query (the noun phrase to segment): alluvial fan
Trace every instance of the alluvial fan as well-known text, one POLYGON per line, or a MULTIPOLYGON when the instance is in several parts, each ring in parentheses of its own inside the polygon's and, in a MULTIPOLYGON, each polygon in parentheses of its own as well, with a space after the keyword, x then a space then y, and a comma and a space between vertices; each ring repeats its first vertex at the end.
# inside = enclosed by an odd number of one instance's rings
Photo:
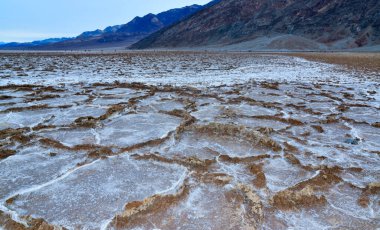
POLYGON ((281 55, 238 53, 140 52, 119 54, 0 54, 0 227, 7 229, 274 229, 380 229, 380 84, 379 73, 375 71, 362 71, 281 55))

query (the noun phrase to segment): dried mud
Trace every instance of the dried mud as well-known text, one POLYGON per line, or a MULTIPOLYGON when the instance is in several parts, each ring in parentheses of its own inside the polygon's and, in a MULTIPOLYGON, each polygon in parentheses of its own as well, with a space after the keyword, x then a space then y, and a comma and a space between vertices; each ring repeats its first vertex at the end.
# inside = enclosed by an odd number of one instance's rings
MULTIPOLYGON (((0 54, 0 174, 0 227, 4 229, 291 229, 380 229, 380 167, 380 115, 379 71, 372 61, 364 71, 282 55, 237 53, 171 52, 158 51, 117 54, 0 54)), ((334 55, 326 61, 340 64, 347 61, 353 65, 351 57, 340 60, 334 55)), ((318 54, 303 56, 309 59, 326 59, 318 54)))

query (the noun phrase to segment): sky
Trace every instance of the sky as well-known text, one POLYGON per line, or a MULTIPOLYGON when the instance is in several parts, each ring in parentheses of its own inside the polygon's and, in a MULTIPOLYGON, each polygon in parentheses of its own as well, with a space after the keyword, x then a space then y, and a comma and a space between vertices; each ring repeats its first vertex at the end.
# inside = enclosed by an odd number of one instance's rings
POLYGON ((174 8, 195 4, 206 4, 211 0, 0 0, 0 42, 26 42, 48 38, 63 37, 71 37, 76 36, 85 31, 89 31, 97 29, 103 29, 108 26, 125 24, 136 16, 142 16, 149 13, 159 13, 174 8))

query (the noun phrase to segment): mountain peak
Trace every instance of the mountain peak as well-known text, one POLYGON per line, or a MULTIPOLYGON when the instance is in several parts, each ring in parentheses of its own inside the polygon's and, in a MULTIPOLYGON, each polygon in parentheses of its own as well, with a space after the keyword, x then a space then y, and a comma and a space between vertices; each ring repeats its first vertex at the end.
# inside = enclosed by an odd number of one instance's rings
MULTIPOLYGON (((93 31, 87 31, 74 38, 63 40, 56 42, 30 46, 31 43, 23 43, 21 45, 23 49, 28 47, 34 49, 83 49, 105 47, 103 48, 113 47, 124 48, 153 33, 163 28, 178 22, 204 8, 204 6, 196 5, 192 5, 181 8, 173 9, 157 14, 150 13, 141 17, 138 16, 126 24, 108 27, 103 30, 98 29, 93 31)), ((20 44, 10 45, 5 44, 1 48, 8 49, 19 48, 20 44)))
POLYGON ((285 0, 279 1, 269 0, 222 0, 215 2, 209 7, 172 27, 166 28, 146 38, 131 47, 136 49, 163 47, 171 48, 176 47, 206 47, 211 45, 223 47, 244 42, 247 47, 272 49, 271 47, 278 49, 282 43, 284 48, 300 47, 304 43, 306 49, 313 47, 317 49, 331 48, 336 49, 352 48, 376 44, 380 44, 380 1, 376 0, 359 1, 355 0, 285 0), (267 41, 253 41, 262 37, 268 37, 267 41), (247 42, 251 42, 249 46, 247 42))

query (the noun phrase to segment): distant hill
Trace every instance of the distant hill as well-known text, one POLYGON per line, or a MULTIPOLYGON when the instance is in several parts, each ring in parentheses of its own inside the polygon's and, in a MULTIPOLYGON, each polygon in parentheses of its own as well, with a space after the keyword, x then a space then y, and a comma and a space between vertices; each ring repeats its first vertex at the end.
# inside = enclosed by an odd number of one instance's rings
POLYGON ((375 46, 380 44, 380 0, 374 0, 252 0, 223 0, 172 26, 165 28, 145 38, 130 47, 134 49, 161 48, 222 48, 234 50, 302 50, 345 49, 375 46))
POLYGON ((149 14, 142 17, 136 17, 131 21, 123 25, 111 26, 101 30, 87 31, 74 38, 58 40, 49 39, 47 40, 28 43, 9 43, 4 45, 0 45, 0 49, 25 49, 29 48, 32 49, 80 49, 103 48, 124 48, 153 33, 167 26, 169 26, 191 15, 204 8, 206 6, 194 5, 183 7, 184 8, 173 9, 157 14, 149 14), (49 40, 52 42, 45 42, 49 40))
POLYGON ((15 48, 23 49, 24 48, 36 47, 44 45, 46 45, 54 43, 61 42, 71 39, 72 38, 50 38, 48 39, 42 40, 24 43, 12 42, 8 43, 0 42, 0 49, 15 48))

